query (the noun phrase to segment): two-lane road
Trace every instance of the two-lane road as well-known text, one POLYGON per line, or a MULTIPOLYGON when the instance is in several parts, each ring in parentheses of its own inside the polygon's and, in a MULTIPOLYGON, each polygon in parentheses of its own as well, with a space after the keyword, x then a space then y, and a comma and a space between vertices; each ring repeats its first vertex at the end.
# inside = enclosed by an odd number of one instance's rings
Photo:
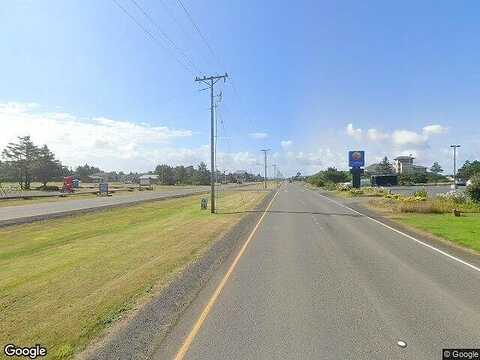
POLYGON ((185 359, 440 359, 442 348, 457 347, 480 347, 480 272, 412 240, 298 185, 283 185, 223 288, 204 318, 198 319, 221 280, 223 274, 213 279, 201 293, 154 355, 154 359, 174 359, 190 333, 191 344, 183 347, 185 359), (397 345, 398 340, 407 342, 406 349, 397 345))

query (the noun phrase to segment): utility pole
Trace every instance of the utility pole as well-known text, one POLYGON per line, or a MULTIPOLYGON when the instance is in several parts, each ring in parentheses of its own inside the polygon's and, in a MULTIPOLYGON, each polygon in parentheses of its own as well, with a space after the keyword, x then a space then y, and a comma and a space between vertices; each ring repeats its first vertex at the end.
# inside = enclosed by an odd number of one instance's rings
POLYGON ((457 189, 456 168, 456 149, 462 146, 460 145, 452 145, 449 147, 453 148, 453 157, 454 175, 453 173, 454 181, 454 187, 455 191, 457 189))
POLYGON ((272 165, 274 170, 273 176, 277 187, 278 187, 277 169, 277 164, 274 164, 272 165))
POLYGON ((215 175, 215 182, 218 182, 217 165, 217 153, 218 133, 218 123, 217 108, 222 100, 222 92, 218 93, 220 94, 214 96, 218 98, 218 100, 214 105, 214 109, 215 129, 215 134, 214 153, 215 175))
POLYGON ((211 114, 211 149, 211 213, 215 213, 215 149, 214 151, 215 143, 215 134, 214 99, 214 86, 219 80, 223 79, 225 83, 228 76, 226 72, 224 75, 211 76, 207 77, 205 76, 201 78, 197 77, 195 79, 196 82, 202 82, 207 85, 210 90, 210 100, 211 108, 210 106, 211 114))
POLYGON ((264 188, 267 189, 267 152, 271 150, 269 149, 263 149, 260 151, 264 152, 264 188))

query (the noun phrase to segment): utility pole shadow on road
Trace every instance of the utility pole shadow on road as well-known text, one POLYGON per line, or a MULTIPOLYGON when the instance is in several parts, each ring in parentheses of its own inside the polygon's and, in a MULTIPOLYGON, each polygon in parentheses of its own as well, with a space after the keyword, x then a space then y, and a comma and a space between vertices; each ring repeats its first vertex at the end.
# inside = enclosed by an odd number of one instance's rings
POLYGON ((265 213, 263 212, 274 214, 282 214, 313 215, 336 216, 341 216, 358 218, 363 217, 362 215, 351 213, 353 214, 343 213, 333 213, 321 212, 299 211, 276 210, 266 210, 268 211, 260 210, 244 210, 242 211, 221 212, 217 212, 217 214, 229 215, 230 214, 253 213, 265 213))

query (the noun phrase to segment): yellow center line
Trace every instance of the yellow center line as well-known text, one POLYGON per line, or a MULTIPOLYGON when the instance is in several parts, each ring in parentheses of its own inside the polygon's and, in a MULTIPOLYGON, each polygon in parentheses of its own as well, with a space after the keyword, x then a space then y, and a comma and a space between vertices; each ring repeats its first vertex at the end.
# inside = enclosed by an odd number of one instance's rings
POLYGON ((278 193, 278 190, 274 195, 272 199, 254 228, 245 242, 226 273, 214 292, 192 329, 174 358, 174 360, 182 360, 189 349, 193 341, 213 307, 216 301, 229 278, 235 269, 241 257, 250 243, 258 228, 270 208, 278 193))

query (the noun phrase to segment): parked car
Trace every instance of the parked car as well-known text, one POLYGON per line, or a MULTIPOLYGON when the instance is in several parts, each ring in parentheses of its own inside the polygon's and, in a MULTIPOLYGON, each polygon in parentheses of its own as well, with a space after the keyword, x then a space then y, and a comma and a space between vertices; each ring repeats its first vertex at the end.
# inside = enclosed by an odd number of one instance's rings
POLYGON ((455 182, 456 185, 459 186, 465 186, 467 185, 467 181, 463 179, 457 179, 455 182))

